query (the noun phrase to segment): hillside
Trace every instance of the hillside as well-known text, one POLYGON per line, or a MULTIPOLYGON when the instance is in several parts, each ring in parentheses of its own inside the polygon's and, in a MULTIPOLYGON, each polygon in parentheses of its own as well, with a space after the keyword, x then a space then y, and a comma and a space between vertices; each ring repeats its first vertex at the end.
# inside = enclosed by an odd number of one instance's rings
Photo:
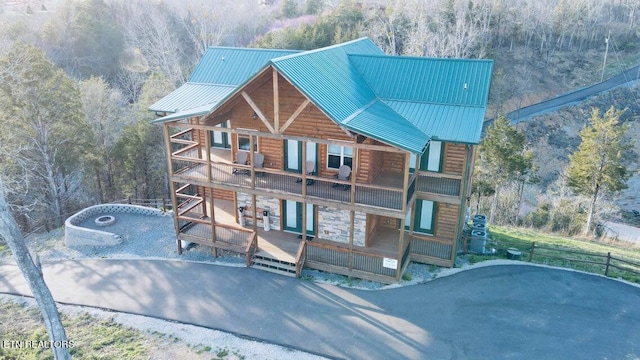
MULTIPOLYGON (((539 170, 540 183, 532 187, 526 197, 527 202, 530 207, 535 208, 540 201, 548 200, 551 195, 547 189, 561 176, 563 169, 569 164, 568 157, 577 147, 580 143, 579 132, 588 122, 593 107, 604 111, 612 105, 619 109, 627 109, 621 120, 629 125, 628 135, 635 147, 635 153, 640 154, 640 124, 640 84, 637 83, 629 87, 621 87, 600 95, 591 98, 579 104, 571 105, 562 109, 531 118, 518 124, 518 128, 526 135, 529 146, 533 149, 539 170)), ((637 162, 629 167, 633 174, 628 183, 629 188, 623 191, 614 203, 620 212, 627 212, 640 207, 640 173, 637 162)), ((622 213, 616 213, 614 217, 621 217, 622 213)))

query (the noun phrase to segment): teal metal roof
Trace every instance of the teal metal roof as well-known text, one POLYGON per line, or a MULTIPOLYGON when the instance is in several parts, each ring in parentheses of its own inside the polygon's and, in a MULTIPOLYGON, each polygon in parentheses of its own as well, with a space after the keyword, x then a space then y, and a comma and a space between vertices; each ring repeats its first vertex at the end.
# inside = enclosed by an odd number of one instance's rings
POLYGON ((150 111, 173 113, 194 108, 207 104, 214 104, 225 98, 228 94, 234 91, 236 87, 231 85, 214 85, 206 84, 186 83, 149 107, 150 111))
POLYGON ((375 101, 352 117, 343 122, 344 127, 355 132, 414 153, 422 153, 429 140, 429 136, 386 104, 379 100, 375 101))
MULTIPOLYGON (((249 79, 265 66, 271 59, 296 53, 298 51, 216 47, 209 47, 186 83, 171 93, 149 107, 150 111, 174 113, 209 104, 215 105, 223 100, 242 84, 249 79)), ((153 122, 160 122, 159 118, 153 122)))
POLYGON ((431 138, 439 140, 478 144, 487 102, 493 62, 488 60, 439 59, 387 56, 369 39, 363 38, 349 42, 311 51, 297 52, 278 50, 211 48, 206 53, 187 83, 152 106, 150 110, 178 112, 155 121, 168 121, 191 116, 203 115, 212 112, 240 91, 262 71, 272 66, 339 126, 352 131, 417 154, 422 153, 431 138), (198 90, 196 83, 206 83, 211 87, 198 90), (159 103, 164 110, 157 110, 159 103), (209 93, 201 96, 200 91, 209 93))
POLYGON ((346 48, 335 46, 288 56, 272 60, 272 64, 282 75, 302 92, 333 120, 339 123, 374 100, 376 96, 350 61, 347 51, 371 51, 368 45, 356 45, 360 43, 371 43, 367 38, 346 43, 346 48))
POLYGON ((233 85, 237 86, 242 84, 260 70, 272 59, 291 54, 297 53, 297 51, 287 50, 276 50, 245 48, 209 47, 191 75, 188 82, 199 83, 233 85))
POLYGON ((475 144, 479 143, 483 123, 485 114, 485 107, 448 105, 402 101, 393 101, 385 100, 384 102, 392 109, 416 126, 419 129, 430 136, 435 140, 475 144))
POLYGON ((493 63, 491 60, 451 59, 442 59, 390 56, 350 55, 351 61, 376 94, 382 99, 393 100, 400 100, 471 106, 486 106, 493 63))

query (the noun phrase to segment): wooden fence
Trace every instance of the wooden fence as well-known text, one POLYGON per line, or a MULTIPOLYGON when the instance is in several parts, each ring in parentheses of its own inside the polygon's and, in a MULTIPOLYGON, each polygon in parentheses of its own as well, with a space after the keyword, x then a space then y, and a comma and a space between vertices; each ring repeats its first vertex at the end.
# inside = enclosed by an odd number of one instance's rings
POLYGON ((529 252, 529 257, 528 261, 531 262, 536 257, 557 260, 575 264, 584 264, 589 267, 589 271, 594 272, 595 268, 601 268, 605 276, 617 276, 637 282, 640 282, 640 263, 617 257, 608 252, 604 254, 569 250, 537 245, 536 242, 532 242, 529 252), (630 277, 624 275, 632 275, 630 277))

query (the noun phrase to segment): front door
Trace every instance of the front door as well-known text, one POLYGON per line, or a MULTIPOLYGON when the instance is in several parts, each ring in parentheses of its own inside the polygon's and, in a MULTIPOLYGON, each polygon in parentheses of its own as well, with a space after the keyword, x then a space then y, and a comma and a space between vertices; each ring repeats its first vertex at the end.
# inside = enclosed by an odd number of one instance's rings
MULTIPOLYGON (((302 142, 288 139, 284 141, 285 163, 285 170, 291 172, 302 173, 302 142)), ((317 174, 317 144, 312 142, 307 142, 306 157, 306 161, 310 161, 316 164, 314 174, 317 174)))
MULTIPOLYGON (((283 200, 283 208, 284 230, 287 231, 300 234, 302 233, 302 224, 303 218, 302 213, 303 205, 302 203, 289 200, 283 200)), ((307 235, 315 236, 315 209, 313 204, 306 204, 306 225, 307 235)))

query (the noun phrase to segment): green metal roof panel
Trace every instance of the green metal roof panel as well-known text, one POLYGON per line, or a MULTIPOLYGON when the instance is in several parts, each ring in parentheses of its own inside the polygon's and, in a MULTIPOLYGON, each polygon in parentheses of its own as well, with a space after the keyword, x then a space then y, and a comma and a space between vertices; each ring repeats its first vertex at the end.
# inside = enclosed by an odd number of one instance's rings
POLYGON ((207 104, 217 103, 223 99, 235 89, 235 86, 217 85, 186 83, 149 107, 147 110, 159 112, 176 112, 186 110, 207 104))
POLYGON ((215 104, 207 104, 200 106, 186 110, 176 112, 166 116, 153 120, 152 123, 160 123, 175 120, 183 119, 192 117, 197 116, 201 116, 206 115, 210 113, 215 104))
MULTIPOLYGON (((321 49, 275 59, 271 62, 278 71, 311 100, 331 118, 339 123, 374 100, 376 96, 350 61, 348 55, 342 47, 338 46, 321 49)), ((358 47, 351 43, 351 50, 355 51, 358 47)))
POLYGON ((392 109, 411 122, 418 128, 436 140, 475 144, 479 143, 485 112, 485 107, 433 104, 402 101, 387 101, 384 102, 389 105, 392 109))
POLYGON ((396 112, 383 102, 378 100, 372 103, 371 105, 343 123, 345 127, 360 134, 368 136, 380 141, 403 149, 418 154, 422 153, 427 144, 429 137, 409 121, 396 112))
POLYGON ((404 100, 445 104, 455 104, 469 106, 486 106, 493 63, 492 60, 446 59, 411 57, 359 55, 349 55, 351 61, 366 80, 369 85, 380 98, 391 100, 404 100))
POLYGON ((238 86, 242 84, 265 66, 271 59, 295 53, 298 51, 288 50, 254 49, 246 48, 209 47, 196 67, 188 81, 194 83, 202 83, 232 85, 238 86))

